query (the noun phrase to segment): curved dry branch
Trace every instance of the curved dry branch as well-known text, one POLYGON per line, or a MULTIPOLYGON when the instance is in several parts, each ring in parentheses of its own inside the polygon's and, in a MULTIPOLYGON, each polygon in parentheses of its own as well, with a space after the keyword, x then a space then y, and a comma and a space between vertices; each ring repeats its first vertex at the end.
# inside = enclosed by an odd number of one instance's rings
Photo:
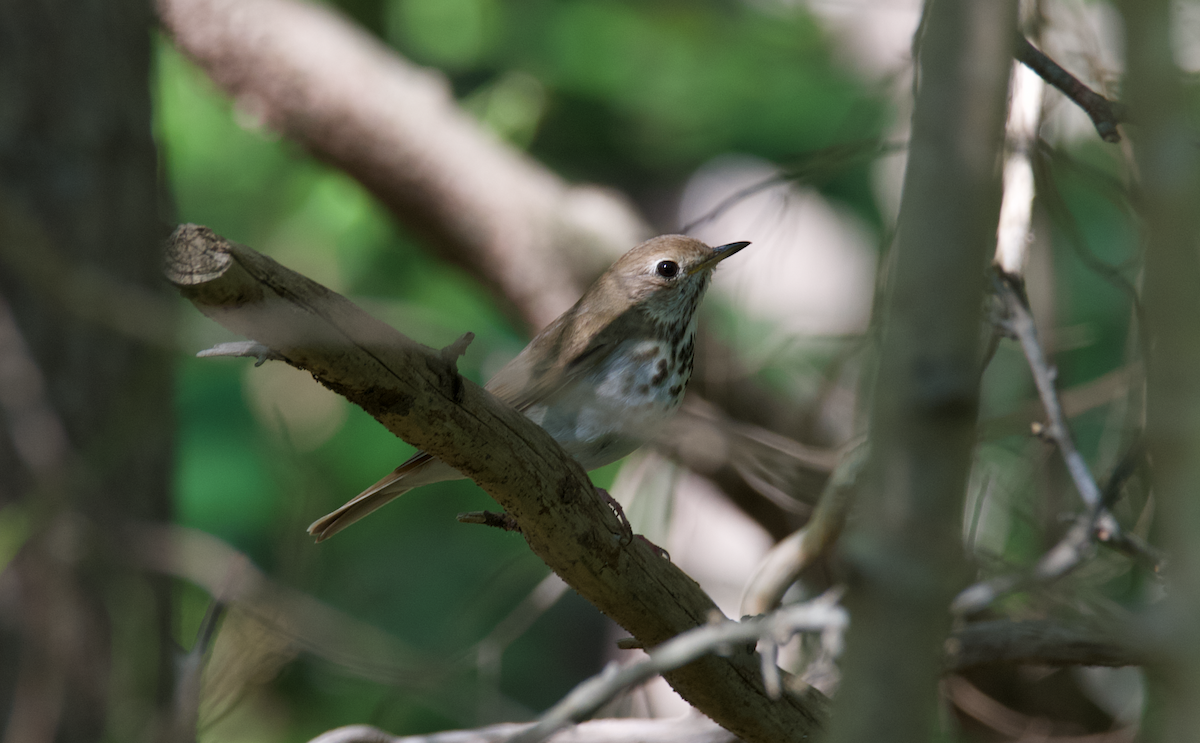
POLYGON ((848 453, 831 476, 810 520, 805 526, 775 545, 762 560, 747 584, 741 604, 741 612, 745 615, 763 614, 775 608, 779 603, 788 589, 804 571, 832 549, 840 535, 852 503, 853 490, 859 473, 869 454, 869 445, 864 442, 848 453))
POLYGON ((408 63, 328 7, 292 0, 156 0, 158 15, 178 47, 247 113, 363 183, 407 226, 429 238, 448 259, 455 261, 513 305, 532 327, 543 327, 573 303, 584 286, 627 247, 648 236, 648 229, 630 205, 614 193, 592 186, 570 186, 546 168, 501 141, 457 106, 443 74, 408 63))
MULTIPOLYGON (((548 739, 550 743, 737 743, 731 734, 700 715, 690 715, 679 719, 606 719, 587 722, 562 731, 548 739)), ((533 727, 537 723, 504 723, 470 730, 459 730, 415 736, 393 736, 379 729, 365 725, 346 726, 329 731, 313 739, 308 743, 506 743, 514 736, 533 727)))
MULTIPOLYGON (((836 590, 807 603, 790 605, 768 615, 746 619, 740 622, 724 621, 692 629, 649 651, 648 656, 625 664, 611 663, 600 673, 580 683, 558 703, 544 713, 533 727, 513 737, 510 743, 540 743, 562 728, 588 718, 624 690, 705 656, 732 653, 738 645, 766 642, 774 647, 803 632, 832 632, 840 636, 848 622, 848 615, 837 603, 842 591, 836 590)), ((775 680, 767 686, 774 690, 773 697, 779 697, 781 685, 778 672, 773 661, 764 664, 764 670, 775 680)))
MULTIPOLYGON (((267 346, 292 365, 309 371, 318 381, 363 408, 396 435, 446 461, 477 482, 514 517, 531 549, 570 585, 650 648, 682 632, 706 623, 718 608, 696 583, 641 540, 628 540, 612 510, 598 495, 583 471, 546 432, 457 373, 442 353, 417 344, 357 308, 345 298, 247 248, 229 243, 205 228, 185 224, 176 231, 168 247, 168 276, 197 308, 226 327, 267 346)), ((693 705, 745 740, 799 740, 816 731, 825 717, 825 698, 817 692, 775 701, 764 694, 757 655, 745 649, 726 658, 706 657, 665 675, 674 688, 693 705)))

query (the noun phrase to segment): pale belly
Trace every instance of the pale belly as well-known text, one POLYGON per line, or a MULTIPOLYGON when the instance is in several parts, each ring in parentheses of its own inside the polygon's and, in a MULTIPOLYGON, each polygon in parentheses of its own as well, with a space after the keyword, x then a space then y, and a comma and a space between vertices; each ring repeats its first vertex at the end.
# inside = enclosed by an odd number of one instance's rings
POLYGON ((528 409, 526 415, 548 431, 586 470, 601 467, 625 456, 652 438, 679 405, 691 368, 691 358, 673 358, 665 343, 657 341, 638 341, 613 353, 605 364, 577 383, 561 391, 553 398, 528 409))

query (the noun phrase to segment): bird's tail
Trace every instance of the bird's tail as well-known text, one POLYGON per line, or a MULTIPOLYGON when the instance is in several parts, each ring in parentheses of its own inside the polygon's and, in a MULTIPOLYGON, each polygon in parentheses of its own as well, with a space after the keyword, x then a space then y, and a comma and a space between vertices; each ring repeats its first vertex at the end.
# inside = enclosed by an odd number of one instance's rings
POLYGON ((427 468, 434 459, 431 455, 420 452, 383 478, 334 511, 320 518, 308 527, 307 532, 320 542, 330 537, 412 489, 434 480, 414 475, 423 468, 427 468))

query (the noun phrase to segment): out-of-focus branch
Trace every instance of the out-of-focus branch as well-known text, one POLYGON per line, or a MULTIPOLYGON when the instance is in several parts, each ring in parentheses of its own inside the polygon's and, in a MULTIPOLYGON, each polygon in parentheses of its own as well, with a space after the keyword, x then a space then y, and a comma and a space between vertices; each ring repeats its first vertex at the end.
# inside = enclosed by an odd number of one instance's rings
POLYGON ((430 670, 441 664, 376 628, 359 621, 303 593, 273 582, 240 553, 215 537, 202 532, 177 527, 142 524, 128 527, 121 537, 129 559, 140 568, 186 580, 205 590, 214 600, 264 623, 296 647, 333 663, 361 677, 413 690, 428 685, 430 670))
POLYGON ((1045 620, 1012 621, 996 620, 969 624, 953 633, 946 646, 945 669, 949 671, 961 671, 982 665, 1008 663, 1022 663, 1056 666, 1075 665, 1116 667, 1138 665, 1146 661, 1146 652, 1112 633, 1093 628, 1076 626, 1045 620))
POLYGON ((741 607, 742 615, 757 615, 771 610, 779 603, 790 586, 806 569, 831 550, 840 534, 852 502, 851 498, 858 475, 869 453, 868 445, 864 443, 849 453, 830 478, 810 521, 804 527, 778 543, 766 555, 747 584, 741 607))
MULTIPOLYGON (((702 715, 691 714, 680 719, 608 719, 589 721, 559 732, 548 738, 548 743, 736 743, 737 738, 702 715)), ((393 736, 377 728, 364 725, 348 726, 329 731, 313 739, 308 743, 505 743, 538 723, 505 723, 469 730, 459 730, 415 736, 393 736)))
POLYGON ((185 741, 195 739, 197 735, 203 691, 203 675, 206 657, 216 635, 217 626, 225 612, 226 606, 220 599, 212 599, 205 613, 192 648, 176 662, 176 678, 174 694, 174 715, 171 721, 172 731, 170 740, 185 741))
POLYGON ((1152 472, 1156 535, 1170 555, 1166 597, 1155 613, 1155 635, 1162 641, 1162 651, 1147 668, 1147 693, 1154 727, 1145 737, 1171 742, 1193 739, 1200 725, 1200 623, 1200 496, 1200 332, 1200 208, 1200 150, 1195 115, 1198 100, 1196 88, 1174 62, 1181 14, 1169 0, 1125 0, 1117 4, 1124 20, 1127 71, 1122 93, 1136 114, 1138 127, 1130 132, 1138 179, 1138 225, 1145 258, 1143 297, 1148 339, 1146 441, 1152 472))
POLYGON ((755 424, 734 420, 719 408, 690 393, 683 406, 665 427, 655 442, 656 447, 691 470, 713 481, 741 508, 777 539, 785 538, 812 513, 812 498, 805 495, 820 491, 837 461, 838 452, 832 449, 805 445, 755 424))
POLYGON ((456 105, 447 80, 440 73, 408 63, 328 7, 297 0, 157 0, 159 17, 177 45, 243 110, 363 183, 406 224, 426 236, 445 254, 514 305, 532 327, 542 327, 571 305, 587 282, 617 256, 648 235, 648 228, 622 197, 595 187, 571 186, 522 153, 500 141, 456 105))
POLYGON ((959 710, 994 732, 994 736, 1004 740, 1037 740, 1049 743, 1130 743, 1141 738, 1135 726, 1125 726, 1098 733, 1079 735, 1077 727, 1060 723, 1040 715, 1030 715, 1011 708, 985 693, 963 676, 953 675, 944 680, 943 688, 946 697, 959 710))
MULTIPOLYGON (((650 651, 648 657, 622 666, 612 662, 599 674, 581 683, 557 704, 545 713, 533 727, 514 737, 512 743, 539 743, 568 724, 586 719, 622 691, 712 653, 733 654, 737 645, 762 642, 775 646, 802 632, 841 632, 849 621, 846 613, 837 603, 842 592, 838 589, 808 603, 787 606, 771 614, 738 622, 724 621, 696 628, 675 637, 650 651)), ((772 662, 765 671, 774 675, 775 683, 766 684, 779 695, 778 671, 772 662)))
POLYGON ((1017 41, 1015 54, 1016 58, 1065 95, 1083 110, 1091 119, 1098 133, 1105 142, 1116 143, 1122 139, 1116 125, 1128 119, 1127 109, 1122 104, 1108 100, 1103 96, 1093 91, 1021 36, 1017 41))
MULTIPOLYGON (((395 434, 446 462, 476 481, 513 516, 531 549, 569 584, 650 648, 707 621, 717 607, 697 584, 640 540, 627 540, 614 512, 598 495, 579 465, 542 429, 477 386, 461 378, 443 354, 416 344, 358 309, 346 299, 244 247, 231 244, 206 229, 186 225, 175 232, 168 249, 168 276, 188 299, 223 326, 266 345, 291 364, 309 371, 318 381, 362 407, 395 434)), ((824 717, 824 697, 815 691, 775 702, 764 693, 756 654, 745 650, 725 658, 705 657, 664 676, 693 705, 746 740, 798 740, 816 731, 824 717)))
POLYGON ((828 740, 832 743, 883 740, 912 743, 931 739, 937 715, 938 655, 951 628, 946 607, 966 577, 962 557, 960 510, 970 471, 979 396, 981 329, 979 314, 986 298, 985 269, 994 249, 1000 203, 999 161, 1017 10, 1012 0, 933 0, 924 4, 916 79, 917 93, 897 230, 879 316, 883 324, 870 421, 870 455, 855 495, 858 516, 853 529, 841 537, 841 552, 850 575, 845 604, 852 618, 842 662, 843 678, 833 706, 828 740))

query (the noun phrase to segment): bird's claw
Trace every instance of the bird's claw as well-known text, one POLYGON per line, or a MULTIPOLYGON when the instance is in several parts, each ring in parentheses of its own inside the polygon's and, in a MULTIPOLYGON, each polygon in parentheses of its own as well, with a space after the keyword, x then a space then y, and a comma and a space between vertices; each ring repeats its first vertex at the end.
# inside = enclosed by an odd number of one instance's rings
POLYGON ((622 534, 618 544, 622 546, 627 546, 632 543, 635 538, 646 544, 656 556, 670 560, 670 555, 666 550, 658 546, 642 535, 635 535, 631 525, 620 503, 603 488, 595 488, 603 501, 610 507, 621 523, 622 534))
POLYGON ((621 546, 625 546, 631 543, 634 537, 632 527, 620 504, 606 489, 597 487, 596 490, 603 501, 607 504, 617 517, 621 524, 621 537, 620 542, 621 546))

